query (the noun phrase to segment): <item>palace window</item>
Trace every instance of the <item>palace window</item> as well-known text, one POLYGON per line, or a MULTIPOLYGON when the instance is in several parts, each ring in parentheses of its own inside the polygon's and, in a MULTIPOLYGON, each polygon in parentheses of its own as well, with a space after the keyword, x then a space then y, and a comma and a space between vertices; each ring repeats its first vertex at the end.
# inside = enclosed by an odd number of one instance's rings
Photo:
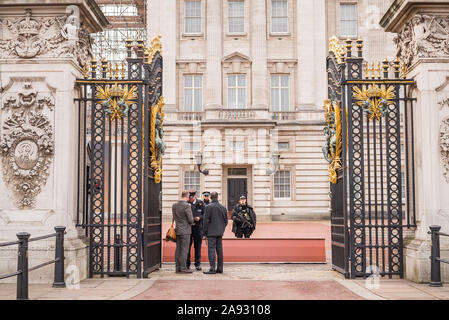
POLYGON ((271 107, 272 111, 289 111, 289 75, 271 75, 271 107))
POLYGON ((101 6, 101 9, 105 16, 137 16, 138 14, 138 10, 136 6, 131 4, 109 4, 101 6))
POLYGON ((238 74, 232 74, 228 76, 228 108, 233 109, 246 109, 246 75, 238 74))
POLYGON ((341 3, 340 6, 340 35, 343 37, 357 37, 357 9, 356 4, 345 4, 341 3))
POLYGON ((198 142, 186 142, 185 145, 185 150, 188 151, 199 151, 200 149, 200 143, 198 142))
POLYGON ((231 141, 229 145, 230 149, 234 151, 244 151, 245 147, 245 145, 244 141, 231 141))
POLYGON ((290 147, 289 142, 278 142, 277 145, 277 150, 280 151, 288 151, 290 147))
POLYGON ((243 33, 244 31, 244 1, 237 1, 233 0, 235 1, 229 1, 228 3, 229 17, 229 33, 243 33))
POLYGON ((275 33, 287 33, 288 31, 288 1, 286 0, 272 0, 272 32, 275 33))
POLYGON ((185 1, 185 33, 201 33, 201 1, 185 1))
POLYGON ((184 78, 184 111, 189 112, 202 112, 202 75, 185 75, 184 78))
POLYGON ((199 192, 201 189, 201 184, 200 173, 197 171, 187 171, 185 172, 184 173, 184 190, 196 190, 199 192))
POLYGON ((274 176, 274 198, 279 199, 283 199, 290 198, 290 190, 291 186, 290 177, 290 171, 289 171, 283 170, 285 171, 277 171, 274 176))

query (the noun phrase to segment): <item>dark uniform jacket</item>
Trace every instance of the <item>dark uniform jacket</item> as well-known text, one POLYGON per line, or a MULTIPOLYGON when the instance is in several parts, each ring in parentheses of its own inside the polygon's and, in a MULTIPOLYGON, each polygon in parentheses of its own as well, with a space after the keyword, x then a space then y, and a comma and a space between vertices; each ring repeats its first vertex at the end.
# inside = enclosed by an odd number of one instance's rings
POLYGON ((236 204, 231 214, 231 218, 233 222, 232 232, 235 233, 237 229, 238 226, 239 228, 242 224, 242 222, 238 221, 240 219, 237 217, 237 213, 240 212, 239 216, 244 216, 245 212, 246 214, 247 212, 248 222, 252 224, 253 228, 251 229, 255 230, 256 226, 256 216, 253 208, 249 205, 243 206, 239 204, 236 204))
POLYGON ((205 211, 203 225, 203 234, 208 237, 222 237, 228 222, 227 211, 225 207, 221 205, 218 201, 213 201, 205 207, 205 211))
POLYGON ((191 204, 192 213, 194 218, 197 217, 201 218, 200 219, 199 221, 194 221, 194 223, 195 223, 193 227, 202 229, 203 224, 204 214, 205 205, 203 201, 198 199, 196 199, 194 203, 191 204))
POLYGON ((172 209, 174 220, 176 224, 175 231, 177 235, 190 235, 192 231, 191 227, 194 223, 193 217, 190 204, 183 200, 181 200, 178 202, 173 204, 172 209))

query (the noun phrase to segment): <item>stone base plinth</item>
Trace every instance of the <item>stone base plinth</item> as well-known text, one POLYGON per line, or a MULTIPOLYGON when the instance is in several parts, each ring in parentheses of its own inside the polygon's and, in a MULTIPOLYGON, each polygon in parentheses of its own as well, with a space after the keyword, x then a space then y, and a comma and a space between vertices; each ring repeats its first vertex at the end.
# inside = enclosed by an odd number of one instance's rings
MULTIPOLYGON (((431 252, 431 245, 430 240, 424 240, 414 239, 404 247, 405 276, 406 279, 419 283, 426 283, 430 282, 430 278, 431 262, 430 258, 431 252)), ((441 263, 441 276, 443 282, 449 282, 449 265, 441 263)), ((445 246, 440 253, 442 259, 449 260, 449 247, 445 246)))

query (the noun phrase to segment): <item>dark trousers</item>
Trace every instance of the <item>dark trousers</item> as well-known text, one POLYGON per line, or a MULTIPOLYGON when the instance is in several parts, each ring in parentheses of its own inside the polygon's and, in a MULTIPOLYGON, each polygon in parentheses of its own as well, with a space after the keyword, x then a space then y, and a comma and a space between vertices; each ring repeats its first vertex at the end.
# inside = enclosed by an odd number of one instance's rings
POLYGON ((177 235, 176 239, 176 243, 175 258, 176 271, 186 270, 186 262, 188 250, 188 248, 190 241, 190 235, 177 235))
POLYGON ((212 270, 223 271, 223 252, 222 237, 209 237, 207 238, 208 242, 208 257, 210 264, 210 269, 212 270), (217 265, 215 269, 215 266, 215 252, 217 256, 217 265))
POLYGON ((192 242, 194 246, 195 256, 195 266, 198 267, 201 265, 201 256, 202 236, 203 238, 202 229, 199 227, 193 227, 192 230, 191 238, 190 239, 190 243, 188 251, 186 264, 187 268, 189 268, 191 264, 191 252, 192 242))
POLYGON ((250 238, 251 234, 253 233, 253 229, 252 228, 244 227, 246 228, 238 227, 236 230, 235 235, 237 238, 241 238, 245 237, 246 238, 250 238))

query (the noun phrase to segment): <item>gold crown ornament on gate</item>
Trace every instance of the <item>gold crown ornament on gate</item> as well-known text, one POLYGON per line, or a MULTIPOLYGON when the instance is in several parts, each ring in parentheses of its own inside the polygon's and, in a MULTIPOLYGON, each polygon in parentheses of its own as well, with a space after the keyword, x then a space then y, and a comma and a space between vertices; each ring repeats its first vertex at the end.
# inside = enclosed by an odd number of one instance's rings
POLYGON ((132 86, 129 90, 127 85, 119 87, 116 82, 113 86, 106 85, 103 90, 103 86, 97 86, 96 98, 100 100, 100 103, 103 107, 106 113, 109 114, 111 121, 116 120, 114 119, 121 120, 128 114, 129 107, 134 101, 137 97, 137 86, 132 86))
POLYGON ((388 110, 389 105, 394 104, 394 99, 396 98, 394 86, 389 86, 388 88, 384 85, 379 86, 374 84, 368 86, 364 85, 360 89, 358 86, 354 86, 353 91, 353 98, 356 99, 356 104, 362 108, 368 115, 370 120, 374 119, 381 122, 381 118, 385 115, 388 110))

